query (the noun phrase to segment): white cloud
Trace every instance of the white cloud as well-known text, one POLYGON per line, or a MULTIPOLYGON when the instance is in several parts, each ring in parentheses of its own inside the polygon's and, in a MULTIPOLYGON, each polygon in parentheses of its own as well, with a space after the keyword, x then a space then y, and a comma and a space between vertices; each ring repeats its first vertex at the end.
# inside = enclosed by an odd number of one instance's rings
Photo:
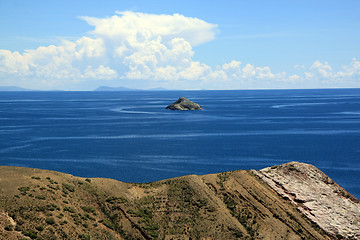
POLYGON ((76 41, 75 50, 75 54, 76 58, 80 60, 84 58, 85 57, 90 58, 94 58, 103 56, 105 53, 106 49, 104 45, 104 41, 100 38, 93 39, 88 37, 82 37, 82 38, 76 41))
POLYGON ((298 69, 305 69, 305 65, 303 65, 297 64, 293 66, 293 68, 298 69))
POLYGON ((299 80, 300 80, 300 76, 296 75, 292 75, 288 77, 288 80, 291 82, 295 82, 299 80))
POLYGON ((338 79, 345 78, 349 78, 358 81, 360 81, 360 61, 359 61, 355 58, 353 58, 351 63, 349 66, 345 66, 343 67, 343 71, 340 71, 334 74, 334 77, 338 79))
POLYGON ((117 77, 118 77, 118 75, 116 71, 108 67, 104 67, 103 65, 100 65, 98 68, 94 69, 90 66, 88 66, 85 70, 83 78, 96 79, 113 79, 117 77))
POLYGON ((328 78, 332 76, 332 68, 328 63, 328 62, 321 63, 320 61, 315 61, 310 68, 311 69, 313 74, 319 76, 321 78, 328 78))
POLYGON ((148 42, 160 36, 163 38, 165 43, 172 40, 174 38, 182 38, 193 46, 199 45, 212 40, 215 38, 215 31, 217 25, 208 23, 197 18, 186 17, 180 14, 168 15, 160 15, 141 13, 127 12, 115 12, 120 15, 116 15, 108 18, 80 17, 89 24, 95 27, 94 31, 92 33, 97 36, 102 36, 113 41, 126 41, 134 47, 141 42, 148 42))
POLYGON ((161 15, 127 12, 122 12, 114 16, 107 18, 80 17, 95 28, 91 33, 92 37, 85 36, 73 42, 65 41, 58 46, 39 47, 33 50, 27 50, 22 54, 5 50, 0 50, 0 72, 2 77, 12 75, 13 79, 18 79, 21 75, 23 80, 35 85, 39 79, 48 79, 48 83, 53 85, 98 79, 122 79, 126 78, 135 79, 162 80, 172 81, 182 79, 195 79, 201 77, 209 67, 205 64, 192 61, 193 53, 192 47, 214 39, 217 26, 196 18, 190 18, 178 14, 170 15, 161 15))
POLYGON ((315 61, 309 69, 304 74, 303 82, 312 82, 315 87, 360 87, 360 62, 355 58, 353 58, 351 63, 347 66, 343 66, 341 71, 334 71, 328 62, 315 61))
POLYGON ((8 74, 27 75, 29 72, 29 68, 26 57, 25 57, 18 52, 17 51, 13 52, 12 52, 8 50, 4 50, 0 49, 0 72, 6 73, 8 74))
POLYGON ((200 19, 187 17, 178 14, 170 15, 160 15, 129 12, 118 12, 115 16, 104 18, 80 17, 95 28, 89 34, 75 41, 64 41, 58 46, 53 45, 25 51, 23 53, 0 50, 0 85, 34 86, 34 88, 64 86, 88 81, 107 80, 116 81, 116 85, 126 85, 129 81, 147 81, 150 87, 162 85, 171 88, 177 87, 184 88, 230 89, 253 88, 289 88, 312 87, 353 86, 359 87, 360 63, 357 59, 353 59, 350 65, 343 67, 341 71, 335 71, 328 62, 315 61, 306 71, 305 65, 294 65, 295 69, 305 71, 294 75, 289 75, 284 72, 275 73, 267 66, 258 66, 234 60, 219 66, 211 67, 204 63, 193 60, 194 52, 193 47, 204 43, 213 40, 217 31, 217 25, 208 23, 200 19))

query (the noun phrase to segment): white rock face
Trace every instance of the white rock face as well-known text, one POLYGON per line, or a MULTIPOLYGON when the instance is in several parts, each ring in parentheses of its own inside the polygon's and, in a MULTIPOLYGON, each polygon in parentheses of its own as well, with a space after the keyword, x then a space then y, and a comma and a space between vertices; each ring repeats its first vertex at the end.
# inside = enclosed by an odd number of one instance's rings
POLYGON ((259 171, 252 170, 257 175, 284 198, 288 199, 306 216, 331 235, 335 236, 338 234, 350 239, 360 239, 360 205, 358 200, 337 184, 326 175, 314 166, 307 164, 295 162, 291 162, 286 164, 266 168, 259 171))

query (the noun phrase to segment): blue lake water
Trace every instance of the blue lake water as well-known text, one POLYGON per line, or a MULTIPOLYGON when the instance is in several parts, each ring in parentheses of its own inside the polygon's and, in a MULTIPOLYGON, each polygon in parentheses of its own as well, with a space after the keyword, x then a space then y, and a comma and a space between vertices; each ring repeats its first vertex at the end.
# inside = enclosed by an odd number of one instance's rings
POLYGON ((190 174, 205 174, 240 169, 259 169, 292 161, 298 161, 313 164, 359 199, 360 195, 360 89, 337 89, 335 90, 275 90, 253 91, 198 91, 80 92, 0 92, 0 165, 21 166, 54 170, 84 177, 106 177, 128 182, 147 182, 190 174), (201 104, 205 110, 199 111, 172 111, 164 109, 168 105, 178 99, 181 95, 201 104))

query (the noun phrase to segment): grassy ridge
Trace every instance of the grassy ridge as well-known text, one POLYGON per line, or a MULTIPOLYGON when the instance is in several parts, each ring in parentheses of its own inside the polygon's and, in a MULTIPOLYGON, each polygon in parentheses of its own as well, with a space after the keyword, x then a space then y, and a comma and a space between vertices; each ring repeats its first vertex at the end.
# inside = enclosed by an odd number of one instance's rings
POLYGON ((237 171, 201 176, 192 175, 146 184, 125 183, 109 179, 87 179, 57 172, 35 169, 15 167, 0 167, 0 239, 162 239, 282 239, 329 239, 323 232, 299 213, 294 206, 282 198, 249 171, 237 171))

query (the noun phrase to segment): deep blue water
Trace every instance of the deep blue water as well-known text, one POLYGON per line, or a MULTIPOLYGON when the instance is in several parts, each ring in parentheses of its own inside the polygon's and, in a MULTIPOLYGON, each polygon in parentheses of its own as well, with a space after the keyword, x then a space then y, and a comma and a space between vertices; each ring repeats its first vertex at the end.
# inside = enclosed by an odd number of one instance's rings
POLYGON ((360 89, 339 89, 335 90, 277 90, 255 91, 197 91, 123 92, 0 92, 0 165, 11 165, 55 170, 85 177, 101 177, 112 178, 127 182, 147 182, 190 174, 205 174, 240 169, 259 169, 292 161, 298 161, 313 164, 358 198, 360 198, 360 89), (184 96, 202 105, 205 110, 187 112, 166 110, 165 107, 176 100, 179 96, 184 96))

